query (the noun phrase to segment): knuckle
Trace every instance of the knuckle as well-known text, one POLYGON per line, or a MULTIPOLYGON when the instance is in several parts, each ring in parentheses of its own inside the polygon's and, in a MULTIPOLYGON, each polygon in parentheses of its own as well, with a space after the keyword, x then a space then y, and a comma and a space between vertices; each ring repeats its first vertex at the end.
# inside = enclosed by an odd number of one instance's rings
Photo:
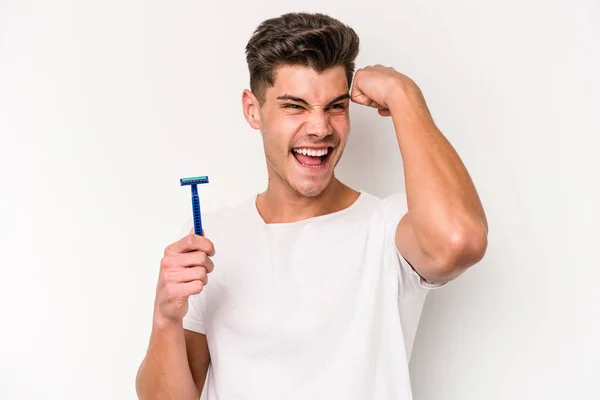
POLYGON ((167 271, 163 271, 163 280, 166 282, 172 282, 176 279, 174 279, 175 275, 174 271, 170 270, 165 270, 167 271))
POLYGON ((200 240, 202 240, 202 248, 205 250, 203 251, 209 255, 215 254, 214 253, 214 244, 208 239, 204 237, 201 237, 200 240))
POLYGON ((170 256, 166 256, 165 258, 164 256, 161 262, 161 267, 164 269, 169 269, 174 267, 175 265, 175 260, 174 258, 170 256))
POLYGON ((191 247, 192 247, 196 244, 195 236, 191 234, 185 238, 185 244, 191 247))
POLYGON ((167 268, 166 267, 168 262, 168 258, 169 257, 165 256, 161 259, 160 265, 161 269, 167 268))
POLYGON ((204 286, 204 282, 200 280, 198 281, 194 281, 191 285, 193 295, 194 294, 198 294, 203 290, 204 286))
POLYGON ((200 262, 203 266, 204 265, 209 261, 209 257, 206 252, 201 252, 199 256, 200 258, 200 262))
POLYGON ((192 282, 203 278, 202 277, 201 267, 196 267, 192 269, 191 269, 186 279, 192 282))
POLYGON ((207 271, 204 267, 200 267, 198 273, 200 279, 204 279, 207 275, 207 271))
POLYGON ((208 249, 208 254, 212 256, 215 254, 215 250, 214 243, 211 241, 207 239, 208 249))
POLYGON ((214 263, 213 261, 209 259, 209 262, 207 263, 206 270, 208 273, 212 272, 214 269, 214 263))

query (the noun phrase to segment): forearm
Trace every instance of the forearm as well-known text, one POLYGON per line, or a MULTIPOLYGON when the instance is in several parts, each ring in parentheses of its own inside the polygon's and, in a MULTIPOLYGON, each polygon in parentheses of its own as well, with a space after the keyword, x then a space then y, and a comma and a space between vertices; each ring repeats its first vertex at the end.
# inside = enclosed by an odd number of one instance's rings
POLYGON ((487 231, 487 220, 478 195, 469 174, 455 150, 435 125, 422 98, 416 101, 410 97, 422 96, 418 88, 410 88, 398 92, 398 97, 389 105, 403 161, 408 205, 412 228, 423 252, 433 259, 449 260, 450 254, 462 253, 465 259, 456 261, 472 265, 471 254, 481 254, 481 242, 473 245, 478 248, 471 253, 463 250, 470 245, 463 241, 475 238, 486 238, 480 232, 487 231))
POLYGON ((190 400, 197 400, 200 396, 194 382, 188 361, 183 327, 179 324, 154 324, 146 356, 140 367, 136 380, 136 386, 138 397, 142 400, 161 400, 165 399, 190 400))

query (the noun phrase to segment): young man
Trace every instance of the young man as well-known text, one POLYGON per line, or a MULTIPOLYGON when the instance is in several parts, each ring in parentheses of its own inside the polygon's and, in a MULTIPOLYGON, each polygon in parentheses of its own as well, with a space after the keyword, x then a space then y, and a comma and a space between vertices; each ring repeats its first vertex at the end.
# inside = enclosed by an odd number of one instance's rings
POLYGON ((197 399, 207 382, 207 399, 411 399, 408 362, 426 292, 453 279, 482 258, 487 246, 487 221, 473 183, 457 154, 434 124, 420 90, 413 81, 392 68, 376 65, 353 72, 360 41, 352 29, 325 15, 300 13, 267 20, 259 26, 246 47, 251 90, 242 92, 243 113, 251 127, 262 133, 269 177, 267 190, 236 206, 204 215, 207 238, 191 234, 167 247, 161 265, 150 345, 137 377, 137 388, 140 399, 197 399), (335 178, 334 169, 341 157, 350 131, 349 101, 376 108, 380 115, 392 119, 404 165, 407 192, 382 199, 347 186, 335 178))

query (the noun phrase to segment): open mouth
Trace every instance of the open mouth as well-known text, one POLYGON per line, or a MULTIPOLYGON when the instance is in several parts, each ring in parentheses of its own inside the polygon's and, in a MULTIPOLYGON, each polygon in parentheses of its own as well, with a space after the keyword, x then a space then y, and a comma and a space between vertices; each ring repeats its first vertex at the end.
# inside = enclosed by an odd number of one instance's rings
POLYGON ((292 153, 298 162, 304 167, 316 169, 323 168, 327 163, 333 152, 333 147, 327 147, 325 148, 314 149, 310 148, 296 148, 292 149, 292 153))

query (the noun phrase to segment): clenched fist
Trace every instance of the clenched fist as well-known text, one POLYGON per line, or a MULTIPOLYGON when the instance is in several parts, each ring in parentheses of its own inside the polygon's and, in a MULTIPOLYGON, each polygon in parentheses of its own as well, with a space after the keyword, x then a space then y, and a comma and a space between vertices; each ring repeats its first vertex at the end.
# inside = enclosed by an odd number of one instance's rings
POLYGON ((376 108, 381 116, 391 116, 393 105, 399 106, 403 111, 411 109, 418 110, 422 115, 429 116, 429 112, 424 98, 419 88, 413 80, 393 68, 378 64, 373 66, 368 66, 357 71, 354 76, 351 92, 351 100, 355 103, 371 107, 376 108))
POLYGON ((213 243, 205 237, 191 233, 169 246, 164 250, 164 256, 161 261, 155 301, 154 317, 155 323, 166 323, 171 322, 180 323, 188 311, 188 297, 201 292, 208 282, 208 274, 213 271, 214 265, 211 259, 215 252, 213 243))

